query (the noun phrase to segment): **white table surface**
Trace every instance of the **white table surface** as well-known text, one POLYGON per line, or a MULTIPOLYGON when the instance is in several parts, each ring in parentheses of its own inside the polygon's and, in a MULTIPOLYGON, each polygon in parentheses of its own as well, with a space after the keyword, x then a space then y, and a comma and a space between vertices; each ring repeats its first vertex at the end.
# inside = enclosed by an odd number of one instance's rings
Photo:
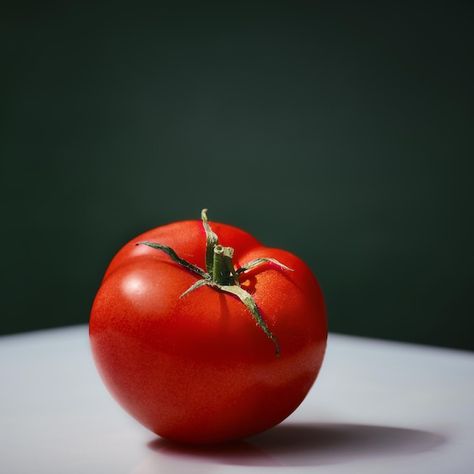
POLYGON ((162 440, 131 419, 110 396, 99 379, 90 354, 86 326, 82 326, 0 337, 0 474, 70 474, 243 473, 276 472, 281 474, 304 472, 331 473, 438 473, 449 474, 474 473, 474 354, 465 352, 335 335, 330 335, 327 354, 320 376, 307 398, 297 411, 281 425, 263 434, 223 448, 192 449, 177 446, 162 440))

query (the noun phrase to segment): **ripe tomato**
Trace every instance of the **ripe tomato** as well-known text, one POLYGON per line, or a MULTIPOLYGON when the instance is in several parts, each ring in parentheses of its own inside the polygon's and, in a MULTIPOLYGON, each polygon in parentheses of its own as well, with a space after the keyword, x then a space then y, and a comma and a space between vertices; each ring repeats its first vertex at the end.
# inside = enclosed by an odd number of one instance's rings
POLYGON ((217 223, 209 224, 204 210, 203 221, 183 221, 155 228, 133 239, 118 252, 108 267, 92 307, 90 323, 90 340, 97 367, 109 391, 131 415, 158 435, 174 440, 192 443, 220 442, 252 435, 276 425, 292 413, 303 400, 314 382, 323 360, 327 336, 326 318, 322 294, 315 278, 305 263, 290 252, 266 247, 249 234, 233 226, 217 223))

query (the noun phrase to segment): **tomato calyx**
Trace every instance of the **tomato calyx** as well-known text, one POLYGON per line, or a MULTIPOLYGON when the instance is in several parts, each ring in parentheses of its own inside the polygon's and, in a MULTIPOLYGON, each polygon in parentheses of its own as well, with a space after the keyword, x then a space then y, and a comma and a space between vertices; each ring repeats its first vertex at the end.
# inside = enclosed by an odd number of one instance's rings
POLYGON ((280 355, 280 348, 278 340, 269 329, 258 308, 251 294, 240 286, 239 277, 249 271, 263 264, 270 263, 283 270, 294 271, 274 258, 257 258, 236 269, 232 260, 234 252, 233 248, 220 245, 218 237, 211 229, 207 216, 207 209, 202 209, 201 218, 206 236, 206 270, 183 259, 170 247, 150 241, 139 242, 135 245, 145 245, 165 253, 175 262, 187 270, 200 277, 193 285, 180 295, 180 299, 201 287, 206 286, 231 294, 239 298, 249 311, 258 326, 273 343, 276 357, 280 355))

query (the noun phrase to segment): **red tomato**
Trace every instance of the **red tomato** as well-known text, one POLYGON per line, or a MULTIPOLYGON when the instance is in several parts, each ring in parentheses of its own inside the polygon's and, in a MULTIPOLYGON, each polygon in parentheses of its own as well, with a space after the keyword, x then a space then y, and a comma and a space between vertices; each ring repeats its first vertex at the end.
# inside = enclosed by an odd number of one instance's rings
POLYGON ((178 222, 155 228, 133 239, 120 250, 109 265, 93 305, 90 322, 90 339, 96 364, 108 389, 129 414, 158 435, 174 440, 192 443, 212 443, 245 437, 265 430, 279 423, 294 411, 303 400, 316 379, 325 351, 327 331, 324 303, 317 281, 305 263, 290 252, 266 247, 245 231, 226 224, 212 223, 212 229, 219 238, 220 245, 207 241, 211 255, 206 253, 206 234, 201 221, 178 222), (234 249, 233 263, 240 273, 230 275, 217 286, 209 279, 212 270, 207 259, 222 245, 234 249), (171 247, 179 257, 203 269, 205 278, 179 264, 164 252, 150 246, 152 242, 171 247), (246 305, 237 296, 224 290, 231 287, 251 296, 246 305), (273 258, 274 262, 265 261, 245 271, 245 263, 260 258, 273 258), (181 297, 190 286, 207 278, 206 284, 181 297), (256 314, 251 312, 252 301, 256 304, 256 314), (262 316, 261 324, 256 324, 257 316, 262 316))

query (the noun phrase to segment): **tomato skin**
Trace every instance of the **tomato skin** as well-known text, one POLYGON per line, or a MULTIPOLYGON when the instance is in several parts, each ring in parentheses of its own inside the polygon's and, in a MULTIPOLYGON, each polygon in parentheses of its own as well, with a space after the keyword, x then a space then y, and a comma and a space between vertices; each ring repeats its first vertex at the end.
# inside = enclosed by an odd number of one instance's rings
POLYGON ((200 221, 182 221, 153 229, 133 239, 120 250, 109 265, 92 307, 89 332, 94 359, 105 384, 116 399, 133 417, 161 437, 188 443, 213 443, 246 437, 274 426, 291 414, 303 400, 317 377, 326 348, 327 328, 323 298, 316 279, 303 261, 287 251, 265 247, 249 234, 227 224, 211 223, 222 245, 234 247, 236 268, 257 257, 273 257, 295 271, 289 272, 268 264, 243 273, 239 282, 253 297, 270 330, 279 340, 282 355, 276 358, 273 344, 256 324, 245 306, 234 296, 206 286, 198 289, 181 299, 180 295, 197 280, 197 276, 178 265, 162 252, 136 243, 144 241, 158 242, 172 247, 178 255, 205 269, 205 235, 200 221))

